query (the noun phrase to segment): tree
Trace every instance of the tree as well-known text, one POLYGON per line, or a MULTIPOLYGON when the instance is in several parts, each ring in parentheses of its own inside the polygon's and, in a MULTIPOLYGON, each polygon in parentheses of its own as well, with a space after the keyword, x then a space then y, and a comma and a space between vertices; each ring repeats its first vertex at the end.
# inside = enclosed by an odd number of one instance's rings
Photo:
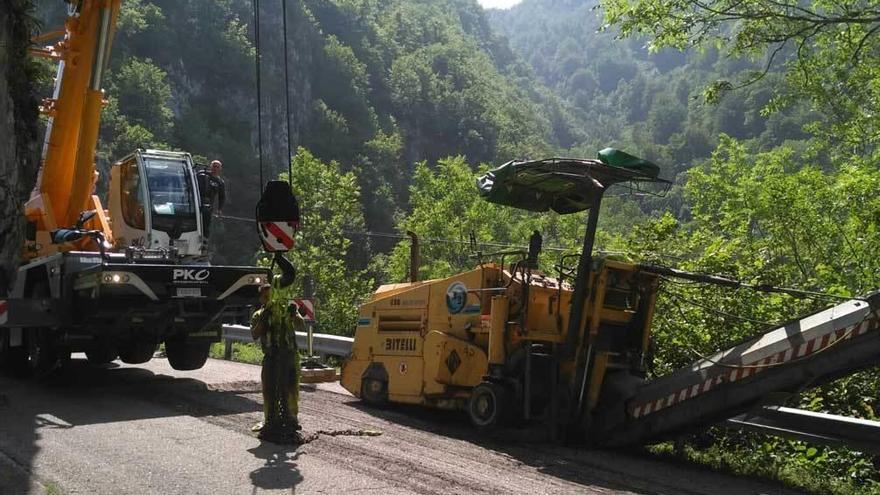
MULTIPOLYGON (((559 215, 551 212, 535 213, 487 202, 481 197, 475 184, 477 179, 489 168, 483 164, 475 173, 463 157, 450 157, 440 160, 433 170, 424 162, 417 164, 410 192, 412 211, 398 223, 398 232, 412 231, 421 238, 421 278, 445 277, 475 267, 478 261, 470 245, 470 235, 474 236, 477 243, 476 248, 485 255, 484 261, 499 261, 501 256, 487 256, 494 251, 526 251, 530 235, 536 230, 543 234, 545 248, 539 261, 546 273, 555 273, 554 265, 560 261, 562 255, 579 253, 581 247, 585 224, 585 214, 559 215)), ((612 211, 621 213, 603 219, 600 224, 601 231, 597 239, 597 249, 618 248, 619 233, 630 230, 643 216, 636 206, 619 198, 609 197, 606 201, 612 211)), ((399 282, 406 278, 409 265, 410 241, 404 240, 395 247, 387 263, 388 281, 399 282)), ((516 255, 507 255, 506 262, 516 259, 516 255)))
MULTIPOLYGON (((373 282, 363 271, 352 269, 352 256, 357 250, 351 239, 352 232, 364 231, 364 220, 356 177, 351 173, 342 173, 337 162, 323 163, 303 148, 299 148, 292 164, 294 191, 299 201, 301 210, 301 228, 295 237, 296 247, 287 255, 299 272, 295 285, 290 291, 292 295, 303 296, 305 277, 311 278, 320 328, 322 332, 351 335, 356 325, 359 304, 369 293, 373 282)), ((288 180, 287 174, 282 174, 280 180, 288 180)))
POLYGON ((706 96, 713 101, 726 91, 747 86, 760 80, 781 60, 786 64, 788 86, 778 93, 768 110, 777 109, 804 98, 831 120, 833 126, 815 127, 814 132, 828 142, 852 151, 872 151, 880 137, 880 118, 875 110, 880 94, 879 78, 880 44, 877 34, 880 29, 880 4, 875 0, 856 2, 840 0, 816 0, 809 2, 793 0, 764 1, 713 0, 609 0, 603 3, 607 24, 618 26, 623 36, 650 36, 649 46, 655 51, 667 46, 680 49, 716 47, 731 58, 763 59, 763 68, 749 73, 738 81, 720 80, 706 88, 706 96))
MULTIPOLYGON (((750 153, 743 143, 722 135, 719 146, 706 165, 689 170, 685 191, 694 219, 685 225, 669 214, 634 229, 628 239, 628 248, 636 257, 699 272, 718 273, 753 283, 795 287, 850 297, 872 292, 880 283, 880 264, 874 255, 880 247, 877 219, 880 215, 880 201, 874 191, 880 184, 880 172, 870 160, 855 160, 830 170, 800 164, 807 160, 795 149, 783 146, 763 153, 750 153)), ((830 301, 722 288, 709 285, 663 282, 652 328, 656 353, 654 373, 662 375, 711 353, 761 333, 774 324, 828 305, 830 301)), ((817 483, 819 492, 874 493, 880 482, 868 456, 843 449, 826 449, 822 452, 799 443, 721 433, 712 436, 718 444, 712 447, 715 463, 720 456, 753 459, 751 470, 773 476, 783 473, 798 484, 817 483), (808 456, 803 455, 809 447, 814 452, 808 456)), ((793 397, 794 406, 875 420, 878 402, 875 392, 880 384, 880 372, 866 371, 793 397)))

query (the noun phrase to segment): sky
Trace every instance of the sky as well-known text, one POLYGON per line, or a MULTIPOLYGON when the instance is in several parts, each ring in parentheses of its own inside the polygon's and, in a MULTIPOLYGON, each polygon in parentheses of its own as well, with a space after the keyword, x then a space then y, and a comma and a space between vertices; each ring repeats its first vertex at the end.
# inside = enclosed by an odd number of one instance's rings
POLYGON ((521 0, 478 0, 481 6, 485 8, 509 8, 521 2, 521 0))

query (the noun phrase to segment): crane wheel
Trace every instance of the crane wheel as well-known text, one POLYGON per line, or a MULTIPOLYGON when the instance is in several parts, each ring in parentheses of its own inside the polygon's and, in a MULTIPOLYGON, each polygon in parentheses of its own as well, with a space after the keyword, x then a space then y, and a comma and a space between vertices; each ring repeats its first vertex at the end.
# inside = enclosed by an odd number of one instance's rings
POLYGON ((115 360, 118 356, 117 350, 111 346, 105 345, 100 345, 87 349, 85 353, 89 363, 95 365, 103 365, 108 364, 115 360))
POLYGON ((507 418, 510 414, 510 404, 508 390, 501 384, 490 382, 482 382, 473 389, 471 396, 468 402, 468 414, 472 423, 479 428, 490 429, 505 423, 507 418))
POLYGON ((60 357, 54 346, 51 330, 47 329, 41 328, 32 330, 26 338, 27 346, 27 360, 30 374, 38 378, 42 378, 47 376, 60 366, 60 357))
POLYGON ((124 363, 131 364, 140 364, 148 362, 153 356, 157 348, 157 344, 150 341, 140 341, 136 340, 119 347, 119 357, 124 363))
POLYGON ((211 341, 194 341, 183 339, 166 340, 165 347, 166 356, 171 367, 176 370, 186 371, 199 369, 203 367, 209 355, 211 345, 211 341))
POLYGON ((361 394, 361 399, 368 404, 376 406, 387 404, 388 396, 388 386, 387 382, 371 377, 362 377, 361 394))
POLYGON ((14 376, 26 376, 28 367, 28 352, 25 346, 9 347, 9 340, 8 331, 0 330, 0 370, 14 376))

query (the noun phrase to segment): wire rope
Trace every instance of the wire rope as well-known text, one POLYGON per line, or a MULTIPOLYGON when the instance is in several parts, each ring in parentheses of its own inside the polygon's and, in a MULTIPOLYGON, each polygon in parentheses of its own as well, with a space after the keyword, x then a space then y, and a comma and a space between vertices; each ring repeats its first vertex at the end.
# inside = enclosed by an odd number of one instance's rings
POLYGON ((292 137, 290 115, 290 92, 289 79, 288 56, 288 37, 287 0, 281 0, 282 4, 282 23, 283 28, 284 79, 285 103, 286 136, 287 138, 287 156, 286 156, 288 172, 288 180, 291 190, 293 186, 292 181, 292 137))
POLYGON ((262 120, 261 73, 261 53, 260 30, 259 0, 253 0, 254 14, 254 37, 255 59, 256 82, 257 104, 257 112, 258 156, 259 166, 260 188, 262 190, 264 183, 263 167, 264 169, 263 157, 262 120))

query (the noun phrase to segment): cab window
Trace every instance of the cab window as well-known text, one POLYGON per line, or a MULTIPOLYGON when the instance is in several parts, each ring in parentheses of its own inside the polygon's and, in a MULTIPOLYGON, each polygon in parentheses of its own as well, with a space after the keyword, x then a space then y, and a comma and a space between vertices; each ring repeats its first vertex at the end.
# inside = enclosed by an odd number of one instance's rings
POLYGON ((124 220, 127 225, 135 229, 142 230, 146 230, 144 207, 141 182, 137 162, 133 160, 121 165, 122 198, 122 211, 124 220))

